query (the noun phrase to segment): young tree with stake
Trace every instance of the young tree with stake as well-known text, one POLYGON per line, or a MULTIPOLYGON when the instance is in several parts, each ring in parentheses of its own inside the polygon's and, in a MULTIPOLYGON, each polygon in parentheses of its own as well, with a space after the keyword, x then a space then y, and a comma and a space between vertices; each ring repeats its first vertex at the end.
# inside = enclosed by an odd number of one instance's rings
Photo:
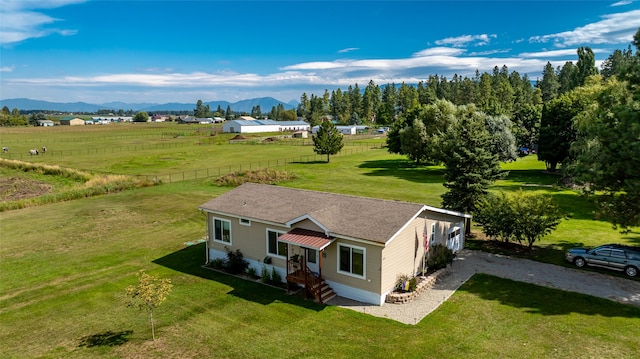
POLYGON ((152 333, 152 337, 155 342, 155 335, 153 313, 154 309, 162 303, 170 292, 172 287, 171 280, 167 278, 163 279, 142 272, 139 275, 139 282, 137 286, 130 285, 130 286, 126 288, 126 295, 132 299, 132 302, 128 303, 128 306, 136 306, 141 310, 148 309, 152 333))

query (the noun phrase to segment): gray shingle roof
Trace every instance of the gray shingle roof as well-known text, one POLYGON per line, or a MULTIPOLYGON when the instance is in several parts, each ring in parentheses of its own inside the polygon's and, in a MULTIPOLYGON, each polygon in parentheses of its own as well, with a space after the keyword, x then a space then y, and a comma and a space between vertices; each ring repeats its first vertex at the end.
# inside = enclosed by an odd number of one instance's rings
POLYGON ((310 216, 330 231, 332 235, 363 239, 384 244, 409 221, 419 214, 425 207, 424 205, 406 202, 377 199, 330 193, 288 188, 270 185, 246 183, 203 204, 199 208, 206 211, 246 218, 284 224, 294 219, 306 216, 310 216))

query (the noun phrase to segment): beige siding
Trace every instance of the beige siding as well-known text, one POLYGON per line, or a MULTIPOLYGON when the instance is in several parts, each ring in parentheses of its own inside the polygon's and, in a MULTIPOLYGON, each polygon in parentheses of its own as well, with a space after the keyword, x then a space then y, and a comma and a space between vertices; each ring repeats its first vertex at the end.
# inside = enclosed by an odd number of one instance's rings
POLYGON ((294 224, 293 226, 297 228, 300 228, 314 231, 324 233, 324 230, 317 225, 317 224, 312 221, 308 219, 305 219, 301 221, 294 224))
POLYGON ((461 218, 445 214, 429 212, 425 212, 415 219, 388 244, 383 251, 382 264, 381 289, 381 293, 387 293, 393 289, 399 276, 405 274, 411 276, 418 274, 422 268, 424 255, 425 255, 424 243, 425 223, 426 225, 427 236, 431 236, 432 225, 435 224, 435 235, 432 244, 442 244, 446 246, 449 230, 461 221, 461 218), (416 239, 416 235, 418 242, 418 249, 417 256, 415 251, 416 239))
POLYGON ((424 234, 425 218, 416 218, 384 248, 382 262, 383 274, 381 283, 382 293, 387 292, 393 289, 399 276, 402 275, 414 276, 422 265, 422 260, 424 253, 424 234), (418 251, 416 256, 416 239, 418 242, 418 251))
POLYGON ((464 221, 459 217, 449 215, 429 212, 427 215, 428 229, 430 234, 431 228, 431 223, 436 223, 436 233, 433 244, 439 244, 446 245, 447 240, 448 236, 449 230, 455 226, 459 223, 464 221))
MULTIPOLYGON (((244 258, 261 262, 267 255, 267 228, 278 231, 287 232, 288 228, 269 225, 253 221, 249 226, 241 224, 238 218, 209 214, 208 226, 209 238, 209 248, 220 251, 225 252, 227 249, 231 251, 240 250, 244 258), (231 221, 231 245, 213 241, 213 218, 219 218, 231 221)), ((284 268, 286 264, 285 260, 272 257, 272 264, 284 268)))
POLYGON ((367 244, 355 241, 342 239, 338 239, 325 249, 326 258, 322 258, 322 275, 326 280, 341 283, 348 286, 376 293, 380 291, 381 259, 382 247, 378 245, 367 244), (366 253, 365 262, 365 278, 357 277, 352 276, 338 272, 338 244, 345 244, 356 247, 364 248, 366 253))

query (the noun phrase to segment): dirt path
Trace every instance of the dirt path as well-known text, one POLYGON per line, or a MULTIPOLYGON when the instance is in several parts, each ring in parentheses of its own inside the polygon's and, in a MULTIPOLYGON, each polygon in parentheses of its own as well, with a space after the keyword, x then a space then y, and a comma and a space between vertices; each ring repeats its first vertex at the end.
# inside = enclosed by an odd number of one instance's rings
POLYGON ((404 304, 385 304, 381 306, 373 306, 339 297, 333 299, 327 304, 340 306, 376 316, 384 317, 408 324, 415 324, 445 301, 465 282, 475 273, 484 273, 500 277, 568 291, 576 292, 608 299, 630 305, 640 306, 640 282, 599 273, 538 262, 522 259, 476 251, 462 250, 458 254, 453 264, 451 274, 437 283, 433 289, 423 294, 412 303, 404 304))

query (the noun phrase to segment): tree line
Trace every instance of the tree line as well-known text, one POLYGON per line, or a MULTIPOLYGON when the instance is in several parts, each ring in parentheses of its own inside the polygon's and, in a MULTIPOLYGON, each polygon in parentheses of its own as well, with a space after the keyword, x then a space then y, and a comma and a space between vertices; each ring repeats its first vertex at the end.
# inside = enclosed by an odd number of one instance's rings
POLYGON ((286 110, 283 104, 279 103, 277 106, 273 106, 269 112, 263 112, 260 105, 253 106, 250 113, 233 111, 230 105, 228 105, 225 111, 219 104, 216 110, 212 110, 208 104, 204 106, 202 100, 198 100, 194 109, 193 114, 196 118, 218 117, 223 118, 226 120, 232 120, 240 116, 248 115, 254 118, 259 119, 266 117, 278 121, 293 121, 297 119, 297 114, 295 110, 286 110))
MULTIPOLYGON (((600 70, 595 65, 594 52, 588 47, 578 47, 576 63, 569 61, 555 69, 548 61, 541 76, 533 85, 528 77, 505 67, 494 67, 492 73, 476 73, 472 79, 455 75, 451 80, 435 75, 415 85, 390 83, 382 86, 370 81, 362 92, 357 83, 344 91, 337 89, 321 96, 302 94, 296 113, 315 125, 329 118, 338 124, 358 124, 365 123, 392 127, 386 140, 389 152, 405 155, 417 164, 445 164, 445 186, 449 191, 443 195, 443 207, 468 213, 475 213, 482 202, 486 204, 489 185, 505 175, 500 169, 500 162, 515 160, 520 153, 537 152, 539 161, 544 161, 549 172, 560 172, 565 180, 578 186, 586 194, 600 194, 596 197, 600 208, 598 215, 624 231, 640 224, 640 28, 627 49, 614 51, 603 63, 600 70)), ((531 199, 531 203, 538 205, 547 202, 531 199)))

